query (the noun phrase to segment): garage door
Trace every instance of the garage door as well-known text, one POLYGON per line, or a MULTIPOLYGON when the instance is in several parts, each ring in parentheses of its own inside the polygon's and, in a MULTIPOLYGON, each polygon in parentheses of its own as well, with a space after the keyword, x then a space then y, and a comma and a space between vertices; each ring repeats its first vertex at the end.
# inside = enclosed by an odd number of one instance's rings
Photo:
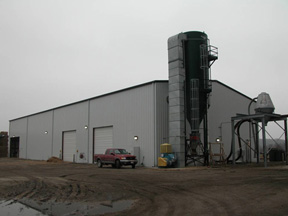
POLYGON ((94 129, 94 154, 103 154, 107 148, 109 148, 113 147, 113 127, 106 127, 104 128, 98 128, 94 129))
POLYGON ((68 132, 64 132, 63 135, 63 160, 65 161, 74 162, 74 158, 76 155, 76 131, 70 131, 68 132))

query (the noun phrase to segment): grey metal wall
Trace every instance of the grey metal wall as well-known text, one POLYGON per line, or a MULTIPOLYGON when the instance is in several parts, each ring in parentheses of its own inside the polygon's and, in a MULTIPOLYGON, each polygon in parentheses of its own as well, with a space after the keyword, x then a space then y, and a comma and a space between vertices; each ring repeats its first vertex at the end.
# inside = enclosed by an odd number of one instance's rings
MULTIPOLYGON (((30 116, 28 119, 27 138, 27 158, 29 159, 46 160, 51 156, 52 146, 52 138, 53 134, 52 133, 53 111, 49 111, 47 112, 41 113, 37 115, 30 116)), ((20 143, 21 145, 21 140, 20 143)))
MULTIPOLYGON (((251 100, 251 99, 244 95, 217 81, 212 81, 212 93, 210 99, 210 107, 208 111, 209 138, 209 142, 215 142, 216 138, 220 137, 223 143, 224 143, 225 153, 228 157, 231 147, 231 117, 236 116, 236 114, 248 114, 248 106, 251 100)), ((249 129, 248 123, 245 123, 241 128, 241 137, 245 140, 249 138, 248 133, 249 135, 248 127, 249 129)), ((251 110, 251 114, 254 113, 254 109, 252 105, 251 110)), ((245 147, 242 149, 245 150, 245 147)))
MULTIPOLYGON (((169 143, 169 113, 168 100, 169 102, 168 93, 168 82, 166 83, 157 83, 157 85, 155 85, 155 93, 156 91, 155 103, 156 107, 155 112, 155 161, 157 161, 159 156, 160 156, 160 145, 164 143, 169 143)), ((157 166, 157 164, 154 165, 157 166)))
MULTIPOLYGON (((90 108, 91 112, 90 117, 89 134, 89 140, 93 140, 93 128, 96 128, 108 126, 113 126, 113 142, 114 147, 122 147, 133 153, 134 147, 140 147, 140 155, 139 162, 144 164, 146 166, 152 166, 155 164, 154 157, 155 153, 154 148, 154 138, 155 134, 154 129, 154 93, 153 89, 154 83, 142 86, 102 97, 90 101, 90 108), (138 140, 134 140, 134 136, 138 136, 138 140)), ((92 141, 89 144, 89 155, 93 155, 93 150, 92 141)), ((92 158, 89 158, 89 162, 92 162, 92 158)))
POLYGON ((88 130, 85 129, 85 125, 88 125, 88 101, 52 110, 21 118, 16 120, 10 121, 10 128, 9 130, 10 136, 20 137, 20 152, 19 157, 28 159, 45 160, 52 156, 61 157, 62 155, 62 138, 63 132, 67 131, 76 130, 77 147, 78 152, 75 153, 76 162, 88 162, 87 155, 88 157, 88 130), (84 153, 85 158, 81 159, 79 158, 80 153, 84 153))
POLYGON ((60 108, 54 110, 53 144, 52 149, 52 155, 59 157, 59 155, 62 155, 62 142, 63 132, 70 131, 76 131, 76 143, 75 162, 84 163, 88 162, 89 155, 88 154, 88 127, 86 130, 85 128, 89 123, 89 101, 83 101, 85 102, 78 103, 60 108), (81 160, 80 155, 81 154, 85 155, 81 160))
MULTIPOLYGON (((22 118, 15 121, 10 122, 9 127, 9 137, 19 137, 20 140, 19 140, 21 144, 20 143, 19 150, 19 157, 22 158, 27 158, 27 123, 28 118, 22 118)), ((8 139, 8 155, 10 155, 10 143, 8 139)))
MULTIPOLYGON (((160 144, 168 142, 169 135, 169 131, 168 127, 169 123, 169 115, 167 99, 168 93, 168 81, 156 81, 132 88, 83 101, 44 112, 10 121, 9 136, 20 136, 20 158, 24 158, 41 160, 45 160, 52 156, 60 156, 62 149, 62 132, 76 130, 77 147, 76 158, 76 162, 83 163, 92 163, 93 147, 93 129, 102 127, 113 126, 113 145, 116 147, 122 147, 133 153, 135 147, 140 147, 140 155, 139 162, 147 166, 157 166, 157 158, 160 152, 160 144), (138 136, 139 140, 134 140, 134 136, 138 136), (80 154, 84 154, 84 158, 80 159, 80 154)), ((236 113, 246 113, 250 99, 238 92, 224 85, 219 82, 213 81, 213 91, 210 100, 211 105, 208 111, 209 138, 209 142, 214 142, 217 137, 221 136, 225 146, 225 152, 229 155, 231 136, 231 117, 236 115, 236 113)), ((247 138, 247 125, 242 128, 242 135, 247 138)))
POLYGON ((52 129, 53 115, 53 111, 50 111, 18 119, 17 121, 11 121, 9 131, 10 137, 20 137, 19 152, 19 157, 22 158, 42 160, 47 160, 51 156, 52 144, 52 135, 53 137, 52 129))
POLYGON ((93 159, 93 129, 102 127, 113 126, 113 146, 118 147, 122 147, 133 153, 134 147, 140 147, 140 155, 139 162, 146 166, 157 166, 157 158, 159 155, 159 145, 167 141, 168 133, 168 107, 167 103, 168 87, 168 82, 158 81, 145 84, 113 93, 65 106, 10 121, 10 135, 20 136, 20 158, 46 160, 52 156, 60 157, 62 153, 63 132, 68 131, 76 131, 77 149, 75 156, 75 161, 81 163, 92 163, 93 159), (134 136, 138 136, 138 140, 134 140, 134 136), (85 156, 81 159, 80 154, 85 156))

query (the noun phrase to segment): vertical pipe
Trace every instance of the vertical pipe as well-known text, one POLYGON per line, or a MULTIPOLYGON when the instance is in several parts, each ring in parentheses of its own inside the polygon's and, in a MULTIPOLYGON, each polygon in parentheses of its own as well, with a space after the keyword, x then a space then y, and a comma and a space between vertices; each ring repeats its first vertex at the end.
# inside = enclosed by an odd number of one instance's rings
POLYGON ((60 151, 61 155, 61 158, 64 162, 64 133, 62 130, 62 146, 60 151))
POLYGON ((26 159, 30 159, 28 157, 28 134, 29 130, 28 132, 29 122, 29 117, 27 117, 26 132, 26 159))
POLYGON ((267 161, 266 146, 266 135, 265 131, 266 133, 265 126, 265 117, 263 117, 262 120, 262 136, 263 146, 264 162, 264 167, 267 167, 267 161))
MULTIPOLYGON (((250 163, 252 163, 252 142, 251 129, 253 130, 253 120, 252 120, 250 121, 249 122, 249 132, 250 148, 249 155, 250 163)), ((259 98, 257 97, 256 97, 252 99, 248 106, 248 115, 251 115, 250 109, 253 102, 257 102, 255 101, 259 98)), ((253 136, 254 146, 255 144, 256 145, 255 143, 255 137, 253 136)), ((254 149, 257 149, 257 146, 254 147, 256 148, 254 149)), ((254 134, 252 130, 253 135, 255 135, 254 134)), ((258 159, 257 162, 259 163, 258 159)), ((255 158, 255 153, 254 156, 255 158)), ((258 130, 257 131, 258 133, 258 130)))
MULTIPOLYGON (((11 139, 11 121, 9 121, 9 131, 8 135, 10 135, 6 138, 8 139, 7 148, 7 157, 10 157, 10 153, 11 139)), ((26 154, 27 156, 27 151, 26 154)))
MULTIPOLYGON (((184 100, 184 128, 185 144, 185 166, 189 165, 188 164, 187 161, 188 163, 187 156, 188 154, 187 149, 188 151, 187 145, 188 147, 187 138, 187 122, 186 124, 187 118, 187 102, 188 101, 184 100)), ((186 87, 186 83, 184 80, 183 84, 184 88, 184 98, 186 98, 186 91, 187 91, 186 87)), ((185 52, 183 52, 184 58, 185 61, 185 52)), ((190 133, 189 135, 189 142, 190 140, 190 133)), ((185 66, 185 62, 184 60, 184 64, 185 66)))
POLYGON ((157 109, 156 111, 157 107, 156 102, 157 101, 156 96, 157 98, 156 86, 157 88, 156 83, 152 83, 153 95, 153 122, 154 120, 153 124, 154 142, 154 163, 153 163, 156 168, 158 165, 157 157, 159 154, 157 146, 158 146, 157 139, 158 141, 157 133, 157 129, 156 124, 157 126, 157 118, 156 120, 157 113, 156 115, 157 109))
POLYGON ((285 132, 284 130, 285 134, 285 153, 286 165, 288 165, 288 150, 287 135, 287 119, 285 119, 284 122, 284 128, 285 132))
MULTIPOLYGON (((249 141, 250 140, 246 140, 247 144, 245 146, 245 162, 248 163, 249 162, 248 159, 249 158, 248 154, 249 148, 248 149, 249 141)), ((244 163, 244 160, 243 161, 244 163)))
POLYGON ((256 154, 257 158, 257 163, 261 162, 260 161, 260 155, 259 140, 259 130, 258 121, 256 125, 255 124, 256 132, 256 142, 257 156, 256 154))
MULTIPOLYGON (((90 122, 90 100, 88 100, 88 117, 87 122, 88 120, 88 124, 87 127, 88 125, 87 134, 87 163, 89 163, 89 154, 90 156, 89 152, 90 136, 90 129, 91 131, 90 122)), ((92 154, 92 163, 94 163, 94 158, 92 154)), ((94 145, 94 144, 95 143, 91 144, 94 145)))
MULTIPOLYGON (((248 147, 246 151, 246 153, 247 151, 246 156, 248 156, 246 159, 247 162, 251 163, 251 153, 252 155, 251 145, 252 141, 251 143, 252 138, 251 131, 253 126, 252 121, 249 121, 249 142, 248 144, 250 144, 249 149, 248 147)), ((246 148, 247 146, 246 144, 246 148)))
POLYGON ((53 152, 54 138, 54 111, 55 111, 53 108, 52 115, 52 128, 51 135, 52 137, 51 146, 52 144, 51 149, 51 158, 53 156, 53 152))
POLYGON ((234 120, 232 120, 231 123, 232 139, 232 160, 234 166, 235 164, 235 139, 234 124, 234 120))
POLYGON ((208 149, 208 122, 207 111, 205 115, 204 116, 204 120, 203 118, 204 122, 204 165, 205 165, 209 166, 209 162, 208 149))

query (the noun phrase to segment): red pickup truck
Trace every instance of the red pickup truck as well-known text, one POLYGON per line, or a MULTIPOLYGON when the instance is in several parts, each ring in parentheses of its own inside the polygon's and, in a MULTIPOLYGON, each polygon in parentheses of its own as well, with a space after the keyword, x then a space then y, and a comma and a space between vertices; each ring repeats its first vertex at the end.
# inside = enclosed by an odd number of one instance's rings
POLYGON ((126 165, 131 165, 133 169, 134 168, 138 161, 137 162, 136 156, 129 154, 125 149, 117 148, 108 148, 105 153, 106 154, 95 154, 94 157, 94 162, 98 164, 96 165, 100 168, 104 165, 112 164, 112 167, 121 168, 121 166, 126 165))

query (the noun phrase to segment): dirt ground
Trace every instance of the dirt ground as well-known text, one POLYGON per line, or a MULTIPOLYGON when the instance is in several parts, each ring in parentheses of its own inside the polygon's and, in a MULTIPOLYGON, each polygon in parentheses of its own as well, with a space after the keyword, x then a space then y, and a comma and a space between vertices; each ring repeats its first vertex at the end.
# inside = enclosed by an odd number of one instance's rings
POLYGON ((104 214, 108 215, 191 215, 228 215, 270 215, 288 215, 288 166, 281 164, 268 164, 268 169, 258 165, 230 165, 214 167, 191 167, 180 169, 167 169, 136 167, 136 170, 129 167, 124 167, 117 169, 109 167, 98 168, 92 164, 78 164, 58 162, 35 161, 18 159, 0 158, 0 199, 5 200, 35 200, 39 205, 51 202, 60 202, 100 203, 108 205, 121 200, 134 200, 133 205, 121 212, 104 214))

